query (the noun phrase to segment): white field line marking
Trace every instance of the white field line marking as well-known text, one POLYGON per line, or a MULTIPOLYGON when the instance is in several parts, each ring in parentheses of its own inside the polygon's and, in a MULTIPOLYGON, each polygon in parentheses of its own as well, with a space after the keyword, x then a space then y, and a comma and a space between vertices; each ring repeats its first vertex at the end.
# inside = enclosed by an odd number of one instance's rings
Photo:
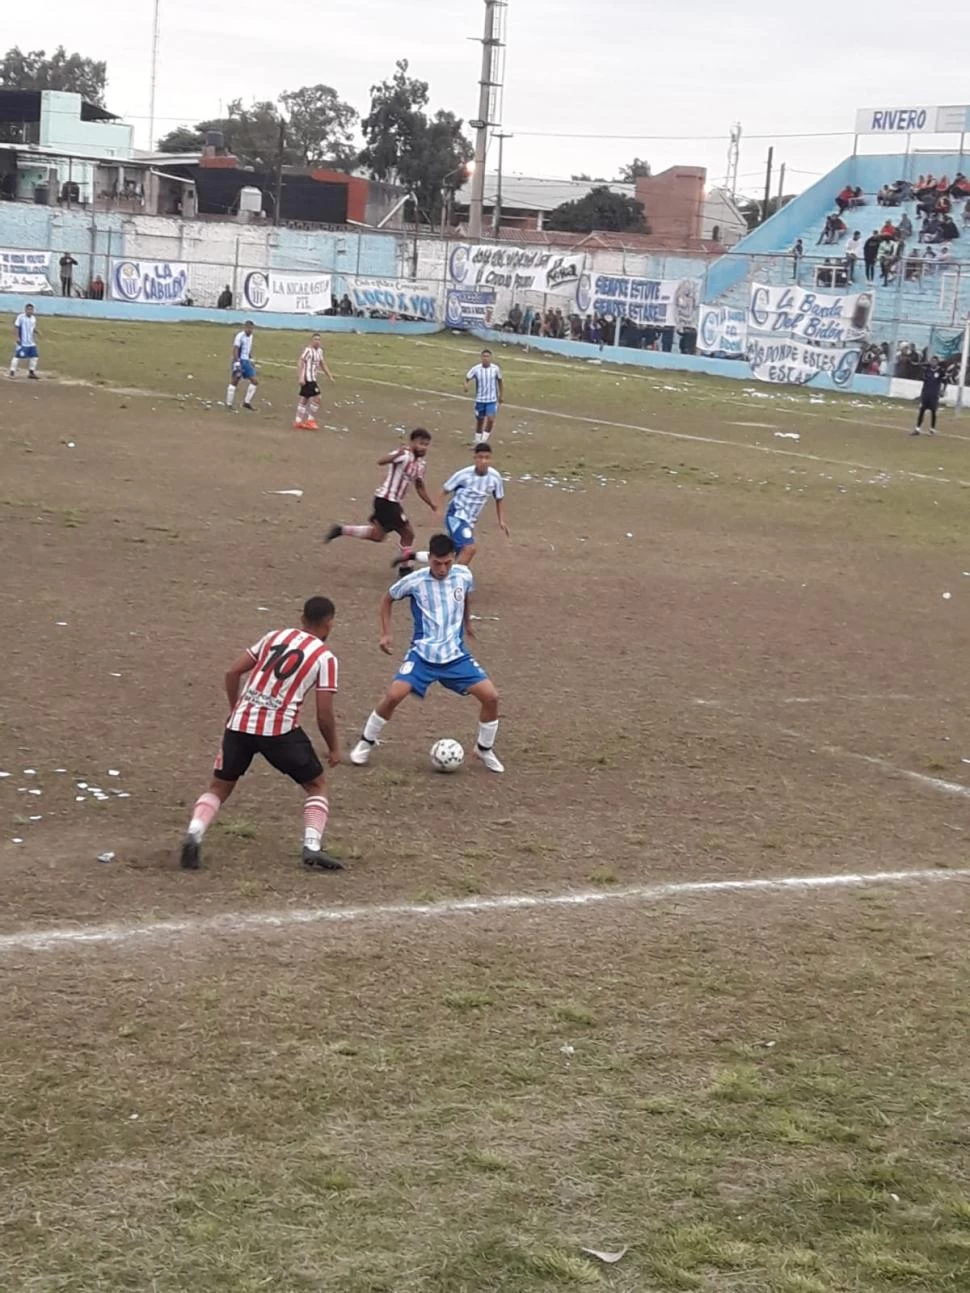
MULTIPOLYGON (((510 403, 506 401, 502 405, 506 409, 595 426, 629 430, 676 440, 714 445, 804 460, 826 464, 944 484, 956 483, 962 486, 970 486, 970 481, 958 480, 941 476, 876 466, 858 461, 836 459, 794 450, 750 444, 727 439, 709 437, 590 417, 510 403)), ((387 381, 383 379, 361 375, 357 380, 401 390, 470 403, 467 395, 387 381)))
POLYGON ((441 917, 487 913, 579 907, 632 902, 651 902, 721 893, 767 893, 929 882, 970 877, 970 870, 917 870, 665 883, 629 887, 612 891, 597 890, 545 895, 510 895, 454 900, 431 904, 381 904, 366 906, 298 909, 269 912, 234 913, 137 924, 122 923, 29 930, 0 935, 0 953, 21 950, 43 951, 82 944, 122 944, 135 940, 184 935, 243 933, 298 925, 355 923, 359 921, 441 917))

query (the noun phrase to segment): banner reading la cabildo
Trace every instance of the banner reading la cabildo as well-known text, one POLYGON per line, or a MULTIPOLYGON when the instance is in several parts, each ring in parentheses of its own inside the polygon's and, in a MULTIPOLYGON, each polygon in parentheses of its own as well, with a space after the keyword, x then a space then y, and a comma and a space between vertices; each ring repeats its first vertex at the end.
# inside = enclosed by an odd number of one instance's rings
POLYGON ((183 262, 127 260, 111 260, 110 294, 114 299, 135 303, 179 304, 186 298, 188 289, 188 264, 183 262))
POLYGON ((835 386, 851 386, 867 338, 873 303, 872 293, 824 294, 794 286, 775 286, 755 283, 751 285, 748 319, 747 358, 755 377, 766 382, 804 384, 823 374, 828 374, 835 386))

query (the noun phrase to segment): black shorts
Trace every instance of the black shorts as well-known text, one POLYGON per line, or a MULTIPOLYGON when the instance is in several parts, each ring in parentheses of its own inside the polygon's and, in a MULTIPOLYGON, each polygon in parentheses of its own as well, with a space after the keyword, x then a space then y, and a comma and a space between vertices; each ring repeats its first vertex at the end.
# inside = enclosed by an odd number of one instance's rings
POLYGON ((301 786, 314 780, 322 774, 323 768, 310 740, 302 728, 296 727, 286 733, 276 736, 263 736, 244 733, 230 729, 225 729, 220 753, 217 757, 213 773, 217 779, 234 782, 246 773, 254 756, 260 754, 278 771, 292 779, 301 786))
POLYGON ((301 385, 299 393, 301 399, 308 399, 320 396, 320 389, 318 383, 314 382, 308 382, 301 385))
POLYGON ((373 503, 373 510, 370 520, 380 526, 386 533, 395 532, 400 534, 409 523, 407 516, 400 503, 375 496, 373 503))

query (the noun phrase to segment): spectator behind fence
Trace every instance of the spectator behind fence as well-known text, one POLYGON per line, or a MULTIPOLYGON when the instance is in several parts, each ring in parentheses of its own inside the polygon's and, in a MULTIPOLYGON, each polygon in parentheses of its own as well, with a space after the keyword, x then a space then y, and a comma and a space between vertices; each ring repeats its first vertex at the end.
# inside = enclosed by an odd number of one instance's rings
POLYGON ((516 301, 509 310, 507 325, 510 330, 516 333, 521 332, 523 315, 521 306, 516 301))
POLYGON ((88 298, 94 300, 104 300, 105 283, 102 277, 99 275, 90 281, 88 292, 88 298))
POLYGON ((830 245, 839 241, 847 231, 847 227, 839 214, 830 214, 826 219, 825 224, 816 245, 824 243, 830 245))
POLYGON ((908 213, 904 213, 898 225, 898 231, 900 238, 907 240, 911 239, 913 234, 913 225, 908 213))
POLYGON ((865 276, 868 281, 875 281, 875 272, 882 240, 878 230, 874 230, 870 237, 866 239, 863 245, 863 252, 865 268, 865 276))
POLYGON ((950 241, 954 240, 960 237, 960 231, 950 214, 941 218, 940 227, 941 240, 950 241))
POLYGON ((930 243, 940 241, 941 237, 941 218, 934 213, 929 213, 924 218, 919 237, 919 241, 930 243))
POLYGON ((898 235, 898 231, 891 219, 887 218, 880 232, 879 236, 884 239, 895 239, 898 235))
POLYGON ((341 316, 352 316, 354 312, 353 304, 349 296, 346 292, 341 299, 339 305, 339 312, 341 316))
POLYGON ((59 260, 61 289, 62 295, 66 297, 73 296, 73 270, 78 264, 77 260, 72 257, 69 252, 65 252, 59 260))
MULTIPOLYGON (((800 264, 804 254, 804 248, 802 239, 798 238, 792 248, 791 252, 793 264, 793 281, 797 282, 799 277, 800 264)), ((968 202, 968 211, 970 211, 970 202, 968 202)))
POLYGON ((895 275, 902 253, 903 244, 888 240, 883 243, 883 250, 880 260, 883 286, 888 286, 895 275))
POLYGON ((857 263, 862 246, 861 234, 858 230, 853 233, 845 248, 845 264, 847 283, 853 283, 857 263))
POLYGON ((217 299, 217 309, 227 309, 232 307, 233 301, 233 296, 230 285, 226 284, 217 299))
POLYGON ((840 215, 844 213, 846 209, 854 204, 855 192, 852 186, 846 185, 838 194, 835 200, 835 204, 840 215))

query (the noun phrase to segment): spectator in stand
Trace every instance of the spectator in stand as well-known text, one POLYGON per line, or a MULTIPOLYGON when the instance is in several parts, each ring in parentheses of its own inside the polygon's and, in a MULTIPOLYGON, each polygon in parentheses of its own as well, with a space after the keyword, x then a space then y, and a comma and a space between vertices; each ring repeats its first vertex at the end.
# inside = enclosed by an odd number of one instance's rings
POLYGON ((522 321, 522 325, 520 330, 523 335, 531 335, 534 312, 532 306, 527 306, 524 313, 522 321))
POLYGON ((884 184, 878 191, 876 200, 878 205, 883 207, 895 205, 893 192, 888 184, 884 184))
POLYGON ((217 309, 227 309, 232 307, 233 301, 233 296, 230 285, 226 284, 224 287, 217 300, 217 309))
POLYGON ((339 311, 341 316, 348 317, 353 316, 354 312, 353 304, 349 296, 346 292, 341 299, 339 305, 339 311))
POLYGON ((951 215, 948 214, 941 218, 940 227, 940 240, 951 241, 960 237, 960 232, 951 215))
POLYGON ((856 230, 845 247, 845 266, 847 283, 852 284, 854 280, 855 271, 862 246, 860 231, 856 230))
POLYGON ((945 243, 941 246, 938 258, 938 268, 941 272, 951 264, 951 249, 949 243, 945 243))
POLYGON ((603 333, 600 317, 595 315, 591 327, 591 339, 592 343, 598 345, 602 343, 603 333))
POLYGON ((69 252, 65 252, 60 259, 59 263, 61 288, 62 296, 69 297, 73 295, 73 270, 78 264, 77 260, 72 257, 69 252))
POLYGON ((946 383, 946 373, 934 355, 924 370, 919 409, 915 428, 910 435, 920 436, 924 413, 929 412, 931 416, 930 434, 935 434, 939 401, 945 391, 946 383))
POLYGON ((570 317, 570 336, 573 341, 578 341, 582 340, 582 321, 578 315, 572 314, 570 317))
POLYGON ((924 217, 919 237, 920 242, 933 243, 941 240, 940 227, 941 229, 941 219, 934 213, 930 213, 924 217))
MULTIPOLYGON (((803 239, 798 238, 795 243, 791 252, 793 264, 793 281, 797 283, 799 278, 800 266, 801 261, 804 255, 803 239)), ((968 202, 968 212, 970 212, 970 202, 968 202)))
POLYGON ((836 197, 835 202, 839 215, 844 214, 845 210, 854 204, 855 195, 855 191, 852 186, 847 185, 839 193, 836 197))
POLYGON ((950 196, 957 200, 970 195, 970 181, 962 172, 958 172, 949 190, 950 196))
POLYGON ((915 191, 918 197, 922 197, 929 193, 935 192, 936 185, 936 181, 931 173, 924 177, 920 176, 915 186, 915 191))
POLYGON ((825 224, 818 240, 818 245, 824 244, 829 245, 836 243, 847 231, 847 226, 838 214, 830 214, 826 219, 825 224))
POLYGON ((898 235, 898 231, 891 219, 887 218, 880 232, 881 239, 895 239, 898 235))
POLYGON ((968 199, 964 207, 963 214, 963 222, 964 226, 970 225, 970 199, 968 199))
POLYGON ((880 258, 880 267, 882 275, 882 284, 888 287, 895 274, 901 255, 900 249, 903 245, 890 240, 884 240, 882 254, 880 258))
POLYGON ((944 175, 939 180, 936 185, 936 190, 938 194, 944 194, 948 193, 950 186, 948 178, 944 175))
POLYGON ((875 278, 875 271, 881 243, 881 237, 877 229, 863 243, 863 251, 866 280, 872 282, 875 278))
POLYGON ((937 259, 937 255, 930 245, 925 249, 923 261, 922 273, 925 278, 935 273, 937 259))
POLYGON ((913 237, 913 225, 908 213, 904 213, 898 225, 898 231, 900 238, 907 240, 913 237))
POLYGON ((923 263, 918 248, 914 247, 907 255, 904 265, 904 281, 917 282, 921 281, 923 269, 923 263))
POLYGON ((896 199, 896 205, 913 200, 914 191, 913 186, 909 181, 903 179, 898 179, 890 186, 896 199))
POLYGON ((582 322, 581 338, 585 343, 592 343, 592 327, 590 315, 586 315, 582 322))
POLYGON ((541 312, 537 309, 534 314, 531 322, 530 331, 530 335, 539 337, 542 333, 543 322, 541 312))
POLYGON ((941 195, 937 198, 934 210, 937 214, 946 215, 950 213, 952 206, 949 196, 941 195))
POLYGON ((518 333, 522 330, 522 321, 523 315, 522 310, 518 303, 514 303, 509 312, 508 317, 508 325, 511 331, 518 333))
POLYGON ((89 299, 96 300, 104 300, 105 287, 104 281, 99 274, 91 281, 88 292, 89 299))

